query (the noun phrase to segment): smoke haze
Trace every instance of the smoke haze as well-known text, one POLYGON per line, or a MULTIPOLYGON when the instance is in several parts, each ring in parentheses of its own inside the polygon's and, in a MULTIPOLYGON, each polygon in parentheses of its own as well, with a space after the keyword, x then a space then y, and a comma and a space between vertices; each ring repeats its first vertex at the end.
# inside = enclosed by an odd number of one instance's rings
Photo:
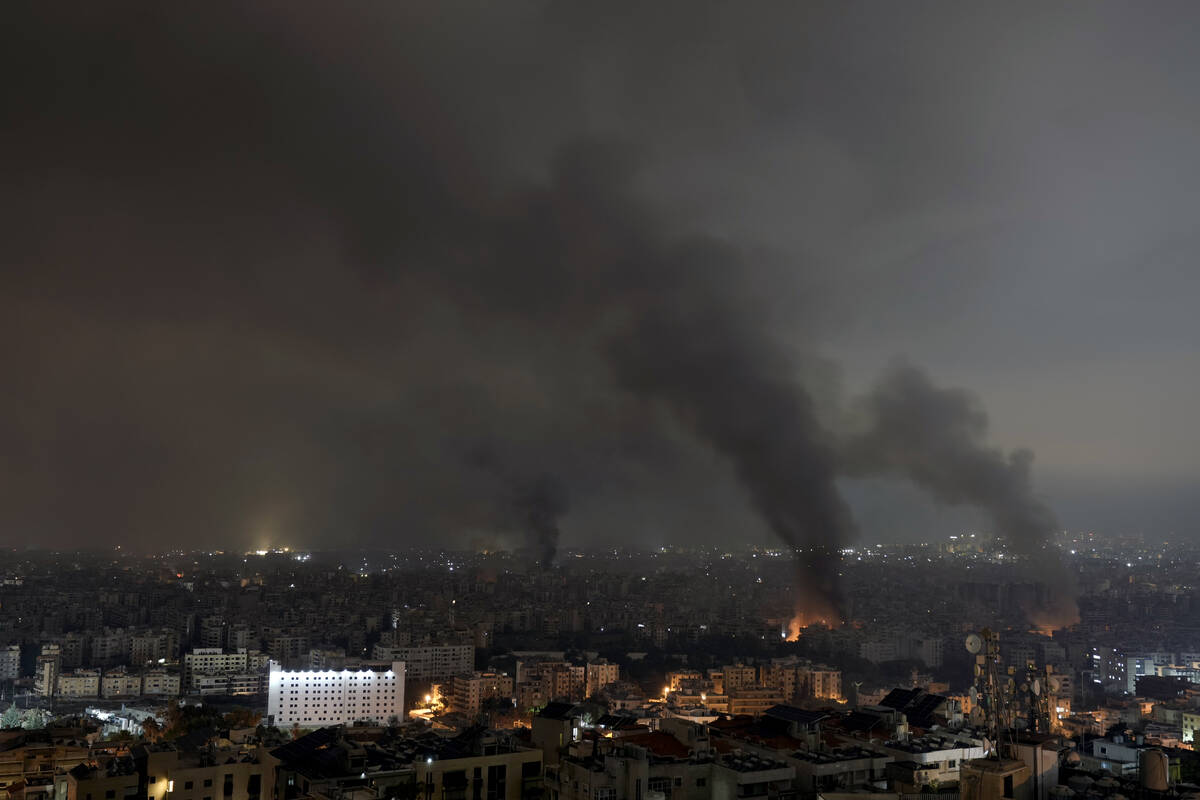
MULTIPOLYGON (((1037 442, 1040 462, 1073 479, 1077 525, 1101 466, 1132 458, 1153 490, 1156 475, 1194 474, 1195 446, 1111 420, 1148 386, 1185 399, 1197 391, 1189 364, 1195 271, 1185 267, 1195 175, 1191 112, 1162 117, 1157 106, 1189 109, 1195 51, 1170 9, 1137 25, 1107 5, 1076 15, 1035 6, 996 15, 931 4, 924 11, 820 2, 773 13, 715 5, 431 4, 208 4, 193 7, 129 4, 9 4, 1 36, 4 247, 0 316, 8 390, 0 398, 0 527, 5 543, 142 547, 460 541, 506 526, 548 562, 559 541, 652 542, 777 538, 819 565, 804 574, 824 599, 837 595, 826 554, 858 535, 838 475, 889 475, 916 483, 939 502, 977 506, 1018 549, 1035 554, 1055 518, 1031 490, 1028 460, 991 449, 978 405, 906 368, 888 374, 856 409, 866 421, 845 439, 843 401, 899 353, 989 398, 998 439, 1037 442), (1078 416, 1080 372, 1105 385, 1078 416), (1099 97, 1072 91, 1083 75, 1112 89, 1099 97), (1117 300, 1139 320, 1107 325, 1117 300), (1151 364, 1155 375, 1130 373, 1129 363, 1151 364), (1112 165, 1111 187, 1093 165, 1112 165)), ((1190 404, 1163 399, 1164 414, 1190 420, 1190 404)))

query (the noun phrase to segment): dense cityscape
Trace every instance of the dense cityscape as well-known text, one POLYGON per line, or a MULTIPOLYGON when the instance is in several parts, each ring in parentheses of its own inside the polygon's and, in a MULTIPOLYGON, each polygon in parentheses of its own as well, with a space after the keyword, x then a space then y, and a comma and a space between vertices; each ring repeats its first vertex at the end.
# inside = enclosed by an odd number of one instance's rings
POLYGON ((65 792, 81 799, 109 790, 156 796, 156 778, 184 799, 214 797, 211 780, 234 782, 235 797, 261 797, 275 784, 287 796, 391 796, 434 784, 451 797, 472 769, 491 769, 489 796, 608 796, 623 797, 623 783, 645 777, 647 791, 703 796, 708 782, 735 784, 740 795, 801 796, 860 788, 903 793, 957 793, 969 763, 990 753, 987 700, 976 661, 980 632, 992 648, 1017 752, 1048 751, 1031 765, 1039 798, 1069 776, 1139 782, 1147 753, 1165 753, 1175 783, 1200 779, 1194 734, 1200 722, 1200 549, 1144 539, 1062 533, 1054 543, 1079 587, 1079 619, 1057 628, 1030 625, 1027 610, 1043 588, 1025 579, 1003 541, 972 532, 925 544, 865 545, 838 553, 846 619, 794 628, 795 565, 785 551, 762 548, 565 551, 546 569, 523 552, 308 552, 281 548, 248 552, 8 551, 0 591, 4 725, 15 730, 0 739, 1 780, 31 797, 65 792), (510 787, 495 789, 502 764, 510 787))
POLYGON ((1081 2, 610 0, 230 0, 8 0, 0 5, 0 377, 0 800, 1200 800, 1200 335, 1196 257, 1200 184, 1200 4, 1081 2))

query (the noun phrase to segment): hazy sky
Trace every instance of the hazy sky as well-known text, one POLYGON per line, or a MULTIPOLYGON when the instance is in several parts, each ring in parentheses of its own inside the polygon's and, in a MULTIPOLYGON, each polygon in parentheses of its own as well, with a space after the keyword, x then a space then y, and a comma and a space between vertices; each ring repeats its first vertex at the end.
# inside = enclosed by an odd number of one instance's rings
MULTIPOLYGON (((761 409, 789 417, 793 406, 758 402, 755 387, 801 386, 812 407, 795 435, 829 445, 859 406, 855 398, 900 359, 923 368, 939 386, 966 387, 987 410, 991 445, 1032 448, 1035 489, 1067 527, 1196 536, 1200 455, 1196 234, 1200 192, 1200 58, 1194 42, 1200 11, 1191 3, 988 4, 932 3, 435 3, 8 3, 2 10, 0 240, 0 542, 15 545, 127 544, 140 546, 519 541, 545 498, 568 543, 769 540, 762 522, 785 497, 791 525, 838 525, 838 500, 811 491, 840 468, 811 458, 767 490, 737 449, 767 429, 761 409)), ((862 538, 895 540, 989 523, 963 508, 942 508, 903 484, 841 483, 862 538)))

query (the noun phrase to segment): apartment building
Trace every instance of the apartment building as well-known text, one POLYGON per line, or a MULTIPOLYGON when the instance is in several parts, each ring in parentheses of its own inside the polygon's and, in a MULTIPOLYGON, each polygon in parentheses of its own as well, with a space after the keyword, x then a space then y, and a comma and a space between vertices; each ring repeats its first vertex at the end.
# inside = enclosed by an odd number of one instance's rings
POLYGON ((60 772, 54 776, 54 797, 58 800, 134 800, 138 798, 140 777, 132 757, 111 758, 101 766, 90 763, 79 764, 68 770, 60 772))
POLYGON ((450 680, 450 706, 452 710, 470 715, 479 714, 484 700, 496 698, 513 698, 514 682, 512 677, 502 673, 488 672, 475 672, 473 673, 456 676, 450 680))
POLYGON ((142 780, 141 796, 148 800, 269 800, 274 797, 275 768, 279 761, 262 747, 240 747, 216 749, 182 750, 169 742, 139 745, 134 754, 142 780))
POLYGON ((167 661, 177 659, 179 652, 179 636, 177 632, 168 630, 159 630, 134 634, 129 637, 129 664, 136 666, 157 663, 161 660, 167 661))
POLYGON ((10 644, 0 649, 0 680, 12 680, 21 677, 21 644, 10 644))
POLYGON ((127 697, 136 697, 142 695, 143 681, 141 673, 132 673, 122 668, 105 671, 101 681, 101 694, 104 698, 127 697))
POLYGON ((130 641, 128 632, 124 629, 106 629, 101 632, 92 636, 90 644, 90 665, 94 667, 114 666, 125 663, 128 659, 130 641))
POLYGON ((587 663, 585 667, 585 697, 591 697, 605 687, 618 681, 620 668, 619 664, 609 662, 605 660, 587 663))
POLYGON ((226 651, 220 648, 198 648, 184 655, 184 688, 188 691, 198 691, 200 683, 208 683, 198 676, 224 676, 255 672, 265 669, 269 660, 267 656, 261 652, 242 649, 234 651, 226 651))
POLYGON ((383 725, 393 717, 403 718, 405 667, 404 662, 393 662, 387 668, 348 670, 286 670, 273 660, 270 665, 267 722, 278 727, 316 727, 365 721, 383 725))
POLYGON ((52 643, 43 645, 42 650, 37 659, 35 675, 35 691, 42 696, 53 696, 57 687, 57 683, 62 663, 62 656, 61 647, 57 644, 52 643))
POLYGON ((729 713, 733 715, 758 715, 770 708, 784 703, 784 699, 780 690, 773 687, 746 687, 727 692, 729 713))
POLYGON ((372 652, 372 657, 376 660, 393 662, 397 661, 405 663, 406 673, 405 677, 408 682, 447 682, 455 675, 472 672, 474 668, 474 646, 469 645, 393 646, 376 645, 372 652))
POLYGON ((180 695, 182 684, 180 674, 176 671, 159 668, 146 671, 142 676, 142 692, 144 696, 167 697, 180 695))
POLYGON ((99 669, 77 669, 70 673, 61 674, 58 676, 55 696, 61 698, 94 698, 100 695, 101 673, 99 669))
POLYGON ((731 694, 734 690, 758 687, 757 672, 756 667, 740 664, 723 666, 722 671, 724 681, 723 686, 725 694, 731 694))

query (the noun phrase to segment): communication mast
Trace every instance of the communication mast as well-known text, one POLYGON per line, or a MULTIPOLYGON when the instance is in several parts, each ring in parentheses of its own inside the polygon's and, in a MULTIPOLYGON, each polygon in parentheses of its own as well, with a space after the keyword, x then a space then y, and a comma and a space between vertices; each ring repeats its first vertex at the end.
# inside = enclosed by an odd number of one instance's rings
POLYGON ((1013 703, 1016 687, 1011 667, 1006 670, 1001 666, 998 635, 986 627, 978 633, 969 633, 964 642, 968 652, 975 656, 974 675, 974 685, 971 691, 975 705, 971 713, 971 723, 984 728, 988 747, 996 759, 1002 759, 1000 747, 1003 739, 1008 738, 1012 744, 1015 717, 1013 703))

